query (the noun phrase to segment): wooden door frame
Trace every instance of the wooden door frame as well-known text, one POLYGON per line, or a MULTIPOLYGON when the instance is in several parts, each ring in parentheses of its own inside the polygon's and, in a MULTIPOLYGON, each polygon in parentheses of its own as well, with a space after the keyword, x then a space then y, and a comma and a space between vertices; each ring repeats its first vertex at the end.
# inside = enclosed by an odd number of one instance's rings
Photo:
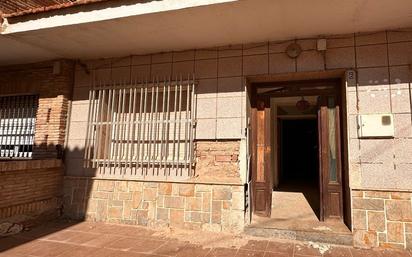
MULTIPOLYGON (((266 83, 279 82, 286 83, 288 82, 322 80, 323 79, 327 80, 331 79, 340 80, 337 92, 340 97, 342 106, 340 115, 341 131, 341 140, 342 176, 343 204, 343 209, 344 221, 349 228, 351 227, 351 206, 348 169, 349 165, 348 160, 347 110, 346 101, 346 89, 347 83, 350 83, 347 77, 347 72, 351 72, 351 74, 355 74, 355 81, 356 79, 356 72, 351 70, 348 71, 344 69, 339 69, 335 70, 318 72, 309 72, 289 73, 274 75, 250 76, 246 78, 246 85, 248 89, 250 101, 252 102, 255 94, 250 94, 258 83, 266 83)), ((255 171, 252 167, 251 171, 252 175, 255 171)), ((252 212, 253 210, 253 199, 252 197, 252 212)), ((251 142, 252 147, 255 142, 251 142)), ((253 107, 250 111, 253 112, 253 107)), ((253 127, 251 132, 253 133, 253 127)), ((251 123, 253 124, 252 118, 251 123)))

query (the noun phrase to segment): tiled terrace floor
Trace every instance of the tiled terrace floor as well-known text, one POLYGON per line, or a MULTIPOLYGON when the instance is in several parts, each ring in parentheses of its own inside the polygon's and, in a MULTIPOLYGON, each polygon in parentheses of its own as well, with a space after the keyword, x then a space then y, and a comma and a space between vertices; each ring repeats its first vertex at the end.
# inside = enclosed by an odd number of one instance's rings
POLYGON ((245 257, 243 256, 264 257, 299 257, 320 256, 343 257, 384 257, 388 256, 399 257, 412 257, 411 252, 361 250, 344 247, 327 247, 330 249, 322 255, 319 250, 301 243, 286 241, 279 241, 251 238, 244 236, 219 233, 211 233, 195 231, 157 230, 150 230, 145 228, 133 226, 111 225, 96 223, 88 223, 84 222, 75 224, 63 222, 54 222, 11 237, 0 238, 0 257, 42 256, 57 257, 152 257, 169 256, 196 257, 205 256, 209 257, 228 256, 245 257))

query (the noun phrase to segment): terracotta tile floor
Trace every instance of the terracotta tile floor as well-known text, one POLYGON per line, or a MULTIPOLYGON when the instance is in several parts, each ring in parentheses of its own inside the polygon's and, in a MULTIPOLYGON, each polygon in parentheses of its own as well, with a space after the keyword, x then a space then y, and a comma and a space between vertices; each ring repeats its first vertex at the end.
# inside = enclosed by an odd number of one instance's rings
POLYGON ((187 257, 221 257, 225 256, 246 257, 308 257, 313 256, 336 257, 361 257, 365 256, 382 257, 412 257, 412 253, 408 251, 389 251, 359 250, 348 247, 329 246, 327 251, 322 254, 319 250, 300 242, 258 239, 239 235, 193 231, 159 230, 150 230, 142 227, 83 222, 79 223, 60 222, 49 223, 11 237, 0 238, 0 257, 22 257, 26 256, 35 257, 84 257, 148 257, 172 256, 187 257))

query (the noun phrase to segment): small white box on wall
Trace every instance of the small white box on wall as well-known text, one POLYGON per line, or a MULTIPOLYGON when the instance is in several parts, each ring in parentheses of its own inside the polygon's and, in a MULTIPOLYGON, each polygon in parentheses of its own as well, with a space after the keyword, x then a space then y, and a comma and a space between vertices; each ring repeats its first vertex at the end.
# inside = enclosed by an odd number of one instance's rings
POLYGON ((363 115, 358 115, 358 132, 359 138, 394 138, 394 133, 393 114, 365 114, 363 115))

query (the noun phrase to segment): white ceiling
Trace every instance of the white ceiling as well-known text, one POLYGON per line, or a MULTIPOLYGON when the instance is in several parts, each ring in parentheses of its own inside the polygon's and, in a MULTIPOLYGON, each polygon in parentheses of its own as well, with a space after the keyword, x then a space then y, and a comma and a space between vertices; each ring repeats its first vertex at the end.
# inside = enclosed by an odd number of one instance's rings
MULTIPOLYGON (((292 38, 299 38, 323 35, 372 31, 412 27, 412 0, 406 0, 246 0, 238 0, 232 2, 143 14, 95 22, 91 22, 12 33, 7 33, 0 36, 0 65, 24 63, 57 58, 65 58, 88 59, 166 51, 208 47, 232 44, 280 40, 292 38)), ((41 22, 52 22, 43 18, 41 22)))

